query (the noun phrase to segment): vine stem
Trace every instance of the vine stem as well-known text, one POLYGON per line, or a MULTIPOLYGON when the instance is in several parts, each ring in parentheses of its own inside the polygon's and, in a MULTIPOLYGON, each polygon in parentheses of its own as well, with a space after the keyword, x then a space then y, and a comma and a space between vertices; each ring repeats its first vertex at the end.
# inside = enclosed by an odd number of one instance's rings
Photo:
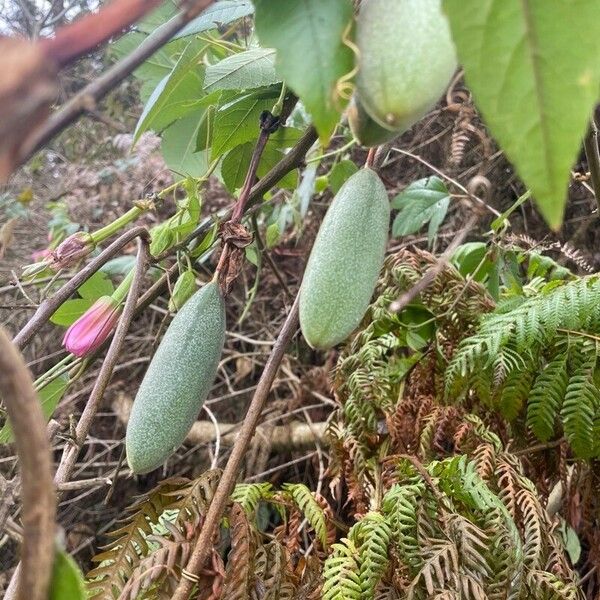
MULTIPOLYGON (((52 475, 51 448, 46 432, 46 425, 37 394, 33 386, 33 380, 21 354, 4 331, 0 327, 0 394, 6 407, 13 430, 21 472, 21 493, 23 508, 22 519, 24 530, 21 558, 22 567, 13 576, 13 597, 19 600, 47 600, 53 564, 56 505, 52 475)), ((6 599, 10 597, 7 590, 6 599)))
MULTIPOLYGON (((196 0, 191 2, 179 13, 156 30, 141 43, 133 52, 117 63, 97 79, 85 87, 55 113, 37 130, 20 150, 19 163, 25 162, 46 144, 56 135, 88 111, 95 109, 96 103, 101 99, 156 51, 165 44, 190 21, 215 1, 213 0, 196 0)), ((150 3, 147 8, 152 8, 150 3)))
POLYGON ((43 301, 31 318, 14 338, 13 343, 20 349, 24 348, 58 308, 62 304, 86 281, 126 245, 138 236, 148 240, 149 234, 144 227, 139 226, 126 231, 114 241, 102 252, 65 284, 52 296, 43 301))
POLYGON ((600 215, 600 153, 598 145, 598 129, 594 117, 592 117, 589 130, 584 139, 584 147, 590 173, 595 198, 599 213, 600 215))
POLYGON ((141 286, 148 260, 148 244, 145 237, 138 237, 138 247, 135 271, 133 279, 124 308, 105 358, 87 402, 78 422, 73 442, 65 448, 55 476, 55 484, 65 483, 69 478, 80 450, 86 438, 105 390, 110 380, 136 308, 136 304, 141 290, 141 286))
MULTIPOLYGON (((138 235, 138 250, 134 277, 116 330, 89 398, 78 422, 74 440, 65 449, 53 481, 52 481, 50 461, 51 453, 46 431, 45 422, 37 395, 33 397, 35 408, 39 413, 43 434, 47 447, 47 456, 50 481, 48 486, 53 503, 55 503, 54 484, 60 485, 68 481, 81 447, 86 438, 105 390, 110 380, 130 324, 136 309, 136 305, 148 260, 148 248, 147 233, 145 229, 141 228, 147 235, 138 235)), ((34 595, 17 594, 17 577, 21 578, 30 575, 38 580, 40 568, 45 566, 45 560, 25 564, 25 551, 22 562, 16 568, 6 594, 6 600, 34 600, 34 595)), ((31 445, 30 432, 18 430, 13 416, 9 413, 15 434, 15 439, 18 446, 20 440, 31 445)), ((23 418, 22 413, 35 412, 32 408, 23 404, 18 411, 18 418, 23 418)), ((50 549, 45 548, 45 555, 52 559, 54 539, 52 530, 50 549)), ((43 481, 43 472, 34 471, 34 479, 43 481)), ((22 461, 22 485, 25 489, 25 465, 22 461)), ((36 600, 47 600, 47 587, 44 595, 35 596, 36 600)), ((0 367, 1 368, 5 352, 1 352, 0 367)), ((24 512, 26 504, 24 488, 23 495, 24 512)))
POLYGON ((270 390, 287 347, 298 328, 298 294, 278 336, 260 379, 245 418, 209 507, 197 541, 194 548, 172 600, 188 600, 198 573, 207 561, 212 549, 211 540, 224 512, 236 482, 242 462, 255 431, 270 390))
POLYGON ((398 313, 414 300, 417 296, 431 285, 437 276, 444 268, 448 263, 456 249, 461 245, 468 234, 476 224, 480 217, 480 214, 473 214, 464 227, 458 232, 449 245, 436 262, 423 275, 419 281, 397 299, 391 303, 389 308, 390 312, 398 313))

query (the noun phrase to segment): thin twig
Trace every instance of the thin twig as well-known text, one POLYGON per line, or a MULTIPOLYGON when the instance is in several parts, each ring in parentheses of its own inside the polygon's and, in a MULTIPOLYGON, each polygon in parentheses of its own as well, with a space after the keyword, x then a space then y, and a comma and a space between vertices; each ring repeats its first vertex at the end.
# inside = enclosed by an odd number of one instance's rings
POLYGON ((32 317, 14 338, 13 343, 20 349, 26 346, 43 325, 47 322, 52 315, 75 291, 107 262, 112 258, 126 245, 136 237, 148 238, 148 231, 143 227, 135 227, 124 233, 65 284, 52 296, 43 301, 32 317))
POLYGON ((456 235, 446 249, 433 265, 425 272, 420 280, 395 301, 390 304, 390 312, 400 312, 409 304, 434 281, 437 276, 448 263, 457 247, 463 242, 467 235, 475 225, 481 215, 473 214, 467 223, 456 235))
POLYGON ((236 482, 242 462, 255 431, 270 390, 287 347, 297 329, 298 321, 298 296, 295 301, 288 315, 266 364, 247 412, 246 416, 210 505, 203 525, 191 556, 178 586, 171 600, 187 600, 194 584, 193 579, 199 572, 206 562, 212 549, 211 539, 222 516, 236 482))
MULTIPOLYGON (((21 556, 23 568, 19 569, 18 584, 13 586, 14 597, 20 600, 47 600, 54 555, 54 545, 56 502, 52 478, 51 448, 46 432, 46 424, 30 371, 26 367, 24 359, 4 331, 0 327, 0 394, 6 407, 14 434, 21 474, 22 519, 24 534, 21 556)), ((7 590, 6 599, 10 597, 7 590)))
MULTIPOLYGON (((261 208, 257 204, 267 192, 289 173, 300 166, 304 160, 305 156, 318 138, 317 130, 310 125, 300 139, 276 165, 252 187, 246 205, 253 208, 246 210, 246 214, 252 214, 261 208)), ((176 250, 185 248, 194 240, 205 234, 213 227, 214 223, 213 219, 206 219, 185 239, 157 257, 157 261, 165 258, 176 250)), ((218 220, 223 222, 230 218, 234 207, 230 207, 219 214, 218 220)))
POLYGON ((589 169, 596 202, 600 214, 600 153, 598 145, 598 129, 594 117, 592 117, 589 130, 584 139, 584 146, 589 169))
POLYGON ((483 199, 476 195, 466 187, 459 182, 442 171, 421 157, 406 150, 394 147, 392 151, 409 157, 423 164, 444 179, 453 184, 466 194, 470 199, 474 201, 497 217, 501 217, 501 213, 491 206, 483 199))
MULTIPOLYGON (((57 488, 60 492, 68 492, 97 487, 109 486, 112 485, 113 481, 110 476, 104 476, 102 477, 97 477, 89 479, 72 481, 73 482, 65 482, 58 485, 57 488)), ((115 477, 119 475, 128 475, 131 471, 128 469, 123 469, 113 476, 115 477)))
POLYGON ((145 237, 138 238, 138 248, 135 275, 125 303, 124 308, 108 351, 104 360, 89 398, 78 422, 73 443, 66 446, 56 473, 55 482, 60 485, 68 480, 80 450, 84 443, 106 388, 110 380, 136 307, 136 303, 139 296, 147 262, 147 243, 145 237))
POLYGON ((104 74, 81 90, 57 112, 52 115, 43 126, 39 128, 22 149, 20 160, 24 162, 45 145, 56 135, 76 120, 88 110, 95 110, 97 102, 101 99, 156 51, 166 43, 190 21, 215 0, 195 0, 190 7, 182 11, 175 17, 156 30, 149 36, 129 55, 108 70, 104 74))
POLYGON ((117 2, 112 2, 105 6, 98 12, 88 14, 72 23, 59 28, 55 35, 39 40, 40 46, 44 49, 44 53, 56 63, 61 68, 73 62, 96 47, 105 43, 112 37, 125 29, 160 4, 160 0, 121 0, 117 2))

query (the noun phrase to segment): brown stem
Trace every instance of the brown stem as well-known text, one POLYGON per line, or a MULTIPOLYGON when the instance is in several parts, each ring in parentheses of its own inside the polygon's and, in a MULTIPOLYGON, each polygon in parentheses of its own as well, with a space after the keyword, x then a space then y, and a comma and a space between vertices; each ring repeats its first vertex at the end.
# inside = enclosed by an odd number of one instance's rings
POLYGON ((21 489, 24 535, 21 551, 21 559, 23 568, 19 569, 16 598, 20 600, 47 600, 53 563, 56 505, 52 475, 51 448, 46 432, 46 425, 39 400, 33 386, 33 380, 20 353, 4 331, 0 328, 0 394, 6 407, 14 434, 21 473, 21 489))
POLYGON ((215 0, 197 0, 192 5, 192 9, 182 11, 145 39, 134 51, 80 91, 57 112, 52 115, 30 138, 20 150, 19 162, 24 162, 51 140, 56 135, 76 120, 89 109, 95 109, 95 104, 124 79, 157 50, 170 40, 172 36, 180 30, 190 21, 215 0))
POLYGON ((366 161, 365 162, 365 167, 369 168, 373 168, 377 148, 375 147, 374 147, 369 149, 366 161))
POLYGON ((397 299, 390 304, 389 310, 392 312, 400 312, 417 297, 417 296, 431 285, 437 276, 447 264, 457 247, 461 244, 480 218, 480 214, 474 214, 469 220, 465 226, 458 232, 444 252, 432 266, 425 272, 420 280, 397 299))
POLYGON ((237 202, 234 206, 230 220, 235 223, 239 223, 244 212, 246 204, 249 198, 252 186, 256 178, 256 174, 262 154, 270 136, 270 131, 261 128, 260 134, 256 145, 254 149, 244 183, 237 202))
POLYGON ((584 146, 589 169, 596 202, 600 214, 600 153, 598 145, 598 129, 593 116, 592 118, 589 130, 584 139, 584 146))
POLYGON ((114 241, 99 255, 95 258, 64 285, 52 296, 43 301, 32 317, 14 338, 13 342, 20 350, 27 345, 33 337, 58 308, 62 304, 88 279, 123 248, 127 244, 136 237, 148 238, 148 231, 143 227, 134 227, 121 235, 114 241))
POLYGON ((104 43, 115 34, 119 33, 160 4, 162 0, 114 0, 98 12, 84 16, 73 23, 59 29, 54 37, 39 40, 39 44, 43 48, 45 55, 52 59, 61 68, 69 64, 87 52, 104 43))
POLYGON ((241 428, 210 505, 203 525, 191 556, 178 586, 171 600, 187 600, 194 585, 193 580, 208 559, 212 549, 211 540, 225 509, 232 491, 235 485, 242 462, 255 431, 270 390, 287 347, 297 329, 298 321, 298 296, 295 301, 278 336, 260 379, 241 428))
POLYGON ((220 230, 223 246, 215 274, 219 281, 220 288, 225 296, 229 293, 232 284, 238 275, 242 265, 243 247, 253 240, 245 228, 239 225, 245 210, 256 175, 261 157, 271 134, 278 130, 280 123, 280 116, 274 116, 268 111, 264 111, 260 118, 260 133, 252 155, 243 186, 238 199, 233 207, 230 220, 222 224, 220 230))
MULTIPOLYGON (((262 178, 252 187, 246 206, 253 206, 262 198, 265 193, 271 189, 284 177, 289 173, 301 165, 306 154, 318 138, 318 135, 315 128, 311 126, 306 131, 302 137, 292 149, 262 178)), ((207 233, 214 223, 210 220, 198 226, 186 239, 174 246, 164 253, 156 257, 156 261, 160 261, 173 253, 173 251, 187 247, 191 241, 207 233)), ((224 221, 231 217, 233 209, 231 208, 224 212, 220 218, 224 221)))
POLYGON ((99 372, 89 398, 78 422, 73 443, 65 448, 54 481, 59 484, 68 480, 80 450, 86 438, 105 390, 110 380, 136 307, 137 300, 139 296, 147 262, 147 243, 145 239, 138 237, 138 249, 135 274, 125 303, 124 308, 108 351, 99 372))

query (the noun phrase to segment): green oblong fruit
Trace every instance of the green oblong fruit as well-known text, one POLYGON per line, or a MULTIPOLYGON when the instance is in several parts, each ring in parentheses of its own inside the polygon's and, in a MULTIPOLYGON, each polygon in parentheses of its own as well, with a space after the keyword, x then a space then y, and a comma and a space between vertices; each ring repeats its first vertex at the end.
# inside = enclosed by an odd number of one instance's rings
POLYGON ((352 175, 343 185, 334 199, 321 225, 307 264, 300 291, 299 312, 301 329, 306 340, 313 348, 330 348, 345 339, 359 324, 367 309, 383 263, 389 228, 390 206, 385 188, 375 172, 365 168, 352 175))
POLYGON ((387 129, 383 127, 373 120, 364 108, 356 96, 354 95, 348 107, 347 111, 348 121, 352 132, 356 140, 363 146, 372 147, 380 145, 392 140, 398 136, 398 132, 387 129))
POLYGON ((129 419, 126 435, 126 448, 128 464, 134 473, 145 473, 158 467, 181 445, 196 419, 214 381, 225 340, 225 304, 217 283, 211 282, 200 289, 183 305, 170 324, 146 372, 135 399, 129 419))
POLYGON ((441 0, 363 0, 357 23, 357 44, 359 51, 359 71, 357 75, 357 92, 365 108, 372 118, 382 126, 400 133, 408 129, 428 112, 436 103, 446 88, 457 66, 456 52, 452 39, 448 21, 442 10, 441 0))

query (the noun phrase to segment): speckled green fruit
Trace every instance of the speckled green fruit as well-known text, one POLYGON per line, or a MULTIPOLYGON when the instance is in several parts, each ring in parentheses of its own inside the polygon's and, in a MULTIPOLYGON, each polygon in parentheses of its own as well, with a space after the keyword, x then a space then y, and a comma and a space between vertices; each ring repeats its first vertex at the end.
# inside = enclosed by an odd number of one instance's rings
POLYGON ((390 206, 385 188, 375 172, 365 167, 353 175, 345 182, 334 199, 321 225, 307 264, 300 292, 300 325, 305 339, 313 348, 329 348, 344 340, 359 324, 367 309, 383 263, 389 228, 390 206))
POLYGON ((372 147, 380 145, 390 141, 399 136, 398 132, 384 128, 372 119, 355 95, 349 105, 347 111, 348 121, 352 132, 356 140, 363 146, 372 147))
POLYGON ((146 473, 158 467, 181 445, 196 419, 214 381, 225 340, 225 304, 217 283, 211 282, 200 289, 186 302, 171 322, 147 370, 134 402, 126 431, 126 448, 128 464, 134 473, 146 473))
POLYGON ((361 101, 370 116, 382 126, 400 133, 408 129, 428 112, 436 103, 446 88, 457 66, 456 52, 452 39, 448 21, 442 10, 442 0, 363 0, 357 23, 357 43, 359 51, 359 71, 357 75, 357 91, 361 101))

